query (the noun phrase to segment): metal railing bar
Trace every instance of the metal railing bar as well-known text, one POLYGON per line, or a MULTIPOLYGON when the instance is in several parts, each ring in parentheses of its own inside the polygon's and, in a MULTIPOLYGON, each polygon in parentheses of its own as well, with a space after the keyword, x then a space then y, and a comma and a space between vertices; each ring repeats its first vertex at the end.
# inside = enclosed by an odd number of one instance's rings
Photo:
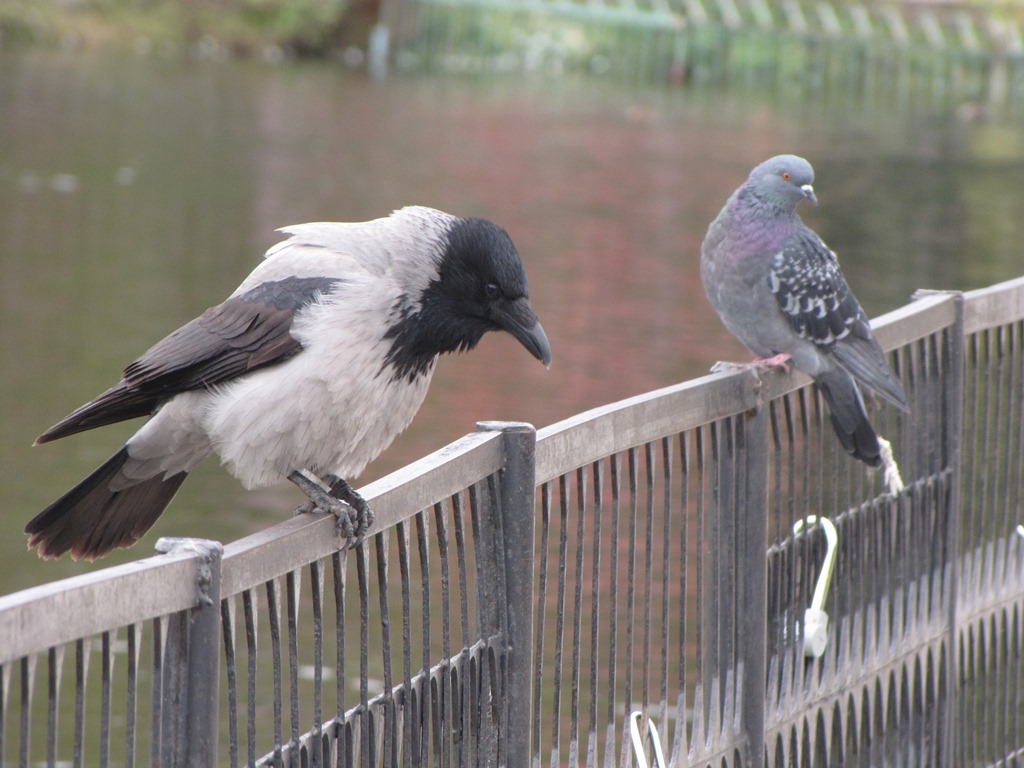
MULTIPOLYGON (((429 517, 422 510, 415 517, 417 543, 421 578, 420 587, 422 616, 421 633, 421 652, 422 666, 424 670, 429 668, 430 650, 431 606, 433 602, 431 598, 428 537, 429 517)), ((415 752, 416 765, 425 764, 429 756, 430 720, 432 710, 430 703, 430 683, 425 682, 417 699, 419 706, 418 719, 420 737, 415 752)))
MULTIPOLYGON (((965 505, 964 525, 961 530, 961 540, 968 553, 972 552, 976 514, 971 514, 978 509, 977 497, 982 474, 982 441, 979 434, 983 413, 980 406, 981 372, 979 368, 982 356, 981 332, 969 335, 966 340, 965 403, 963 438, 965 448, 962 469, 965 505)), ((976 563, 969 554, 964 562, 955 564, 963 569, 960 581, 960 590, 969 593, 977 591, 977 578, 976 563)))
POLYGON ((256 630, 258 605, 253 589, 246 589, 242 594, 247 656, 247 691, 246 714, 247 765, 254 765, 256 758, 256 730, 257 634, 256 630))
POLYGON ((136 622, 194 607, 198 601, 196 582, 196 555, 176 554, 157 556, 61 580, 0 597, 0 664, 45 651, 49 648, 136 622), (110 594, 119 594, 119 600, 110 600, 110 594))
POLYGON ((21 709, 20 726, 20 736, 19 765, 27 768, 30 756, 31 713, 31 697, 36 659, 35 655, 20 659, 20 694, 19 701, 21 709))
MULTIPOLYGON (((661 602, 660 609, 661 637, 660 635, 661 666, 659 672, 659 707, 658 718, 662 726, 662 732, 667 736, 668 708, 668 700, 670 637, 670 591, 672 555, 671 544, 671 535, 673 475, 673 463, 672 438, 667 437, 661 440, 661 457, 663 469, 663 489, 661 509, 662 521, 661 535, 662 539, 661 574, 661 602)), ((683 656, 679 662, 683 664, 683 656)), ((681 517, 680 522, 686 523, 681 517)))
MULTIPOLYGON (((1023 391, 1020 384, 1024 361, 1019 353, 1020 339, 1018 333, 1021 324, 1015 323, 1004 327, 1004 358, 1007 362, 1003 376, 1002 399, 1004 403, 1005 415, 1003 422, 1003 437, 999 445, 1001 475, 1003 479, 1004 494, 1020 487, 1018 477, 1016 486, 1013 456, 1020 457, 1019 444, 1015 445, 1014 435, 1019 433, 1022 415, 1020 410, 1023 391)), ((1016 511, 1007 504, 1003 504, 998 519, 996 537, 1000 531, 1013 530, 1016 524, 1022 521, 1012 519, 1016 511)), ((1006 583, 1009 562, 1007 549, 1000 547, 999 554, 998 583, 1006 583)))
POLYGON ((1015 279, 977 290, 964 293, 964 334, 972 334, 998 326, 1021 321, 1024 317, 1024 276, 1015 279))
MULTIPOLYGON (((469 587, 466 562, 467 543, 465 533, 465 517, 463 505, 463 497, 460 492, 451 497, 453 522, 455 536, 459 591, 460 625, 462 636, 462 643, 465 647, 470 641, 471 636, 470 631, 469 587)), ((474 550, 479 549, 482 543, 474 541, 474 550)))
MULTIPOLYGON (((468 655, 467 650, 462 651, 466 658, 463 685, 463 701, 468 710, 463 712, 464 722, 461 728, 467 730, 464 762, 459 762, 459 766, 486 765, 486 760, 496 747, 500 749, 493 736, 495 717, 494 707, 498 698, 496 687, 487 685, 493 682, 492 674, 494 670, 492 653, 489 648, 484 651, 483 658, 468 655), (475 755, 477 763, 471 763, 471 757, 475 755), (489 695, 493 689, 495 695, 489 695)), ((499 761, 498 766, 507 764, 499 761)), ((506 743, 508 739, 503 739, 502 744, 506 743)))
POLYGON ((678 625, 676 650, 679 666, 677 679, 678 689, 675 713, 675 730, 669 759, 670 765, 676 765, 689 750, 689 738, 686 714, 687 703, 686 645, 688 624, 687 607, 688 528, 690 523, 689 506, 689 434, 683 433, 678 436, 679 475, 678 488, 680 496, 679 521, 679 551, 678 600, 676 606, 678 613, 678 625))
POLYGON ((601 529, 604 504, 603 491, 604 474, 602 464, 599 460, 593 464, 593 507, 592 512, 593 540, 591 558, 590 602, 591 606, 589 692, 588 738, 587 742, 586 767, 595 768, 598 764, 597 723, 599 703, 598 698, 598 673, 601 594, 600 585, 601 567, 601 529))
POLYGON ((647 722, 650 715, 651 630, 653 606, 652 595, 653 587, 654 520, 655 498, 655 454, 653 441, 644 444, 644 520, 643 525, 644 537, 643 590, 641 659, 641 702, 642 722, 647 722))
POLYGON ((139 645, 141 638, 141 629, 137 623, 127 625, 126 641, 127 649, 127 689, 125 739, 125 762, 126 768, 133 768, 135 761, 137 721, 137 695, 138 683, 139 645))
POLYGON ((374 529, 382 529, 410 516, 405 510, 424 509, 447 499, 456 493, 477 483, 501 469, 503 465, 502 436, 500 432, 481 431, 468 434, 431 454, 363 487, 360 491, 377 512, 374 529))
MULTIPOLYGON (((323 695, 323 643, 324 627, 323 604, 324 591, 323 562, 318 559, 310 563, 310 589, 312 605, 313 627, 313 714, 312 738, 308 740, 313 745, 311 758, 313 765, 319 767, 325 764, 323 749, 322 729, 323 715, 322 707, 323 695)), ((336 675, 341 676, 343 670, 336 670, 336 675)))
MULTIPOLYGON (((455 530, 455 547, 459 579, 459 610, 463 649, 459 656, 460 669, 463 670, 459 688, 462 697, 453 697, 453 703, 457 703, 461 708, 460 716, 456 720, 459 725, 456 756, 458 765, 467 766, 471 764, 474 748, 479 748, 479 744, 475 744, 470 737, 471 733, 479 734, 479 728, 474 728, 469 722, 470 717, 469 713, 473 713, 472 691, 474 687, 468 679, 471 662, 469 647, 473 637, 470 633, 469 586, 466 558, 467 541, 466 536, 466 515, 463 506, 463 494, 456 494, 452 499, 452 517, 455 530)), ((474 539, 474 552, 484 544, 474 539)), ((473 522, 471 518, 470 525, 472 537, 473 522)))
POLYGON ((609 536, 610 546, 609 573, 616 575, 611 580, 608 599, 609 618, 608 649, 609 666, 607 682, 607 718, 604 768, 613 768, 615 758, 617 683, 618 666, 617 662, 619 650, 618 591, 619 554, 617 545, 620 528, 621 496, 620 457, 617 452, 607 457, 610 473, 611 503, 610 507, 611 525, 609 536))
POLYGON ((475 660, 470 654, 468 648, 465 644, 458 658, 458 668, 460 676, 458 691, 461 696, 453 697, 453 703, 459 704, 459 711, 455 717, 456 764, 460 766, 468 766, 473 764, 473 756, 480 756, 480 746, 473 737, 479 738, 481 733, 481 724, 472 720, 480 716, 481 701, 474 699, 477 686, 473 676, 476 670, 475 660))
POLYGON ((722 532, 723 517, 726 512, 722 497, 723 490, 728 495, 731 481, 726 464, 722 458, 724 432, 728 431, 728 423, 713 422, 708 427, 707 481, 709 485, 709 495, 704 526, 707 557, 704 561, 705 576, 704 580, 705 590, 702 594, 703 634, 698 638, 704 652, 704 666, 702 672, 702 681, 705 694, 703 719, 709 727, 720 721, 720 706, 724 698, 722 643, 724 636, 722 624, 723 616, 721 593, 720 571, 724 554, 722 532))
MULTIPOLYGON (((630 707, 633 701, 633 668, 635 660, 634 652, 635 612, 636 591, 631 587, 635 583, 636 569, 637 516, 638 512, 638 486, 637 447, 630 447, 627 451, 627 473, 629 496, 627 512, 628 540, 626 575, 625 582, 631 586, 626 595, 625 670, 623 685, 623 699, 630 707)), ((619 765, 628 765, 630 750, 630 742, 628 734, 628 718, 623 718, 620 734, 621 742, 619 765)))
POLYGON ((745 372, 710 375, 626 399, 590 410, 539 430, 537 434, 536 484, 547 482, 568 471, 653 440, 756 407, 758 403, 758 384, 755 377, 745 372))
MULTIPOLYGON (((59 681, 60 677, 60 663, 57 657, 58 648, 50 648, 47 653, 47 693, 48 699, 46 753, 47 765, 55 765, 57 757, 56 743, 58 702, 60 687, 59 681)), ((63 645, 59 649, 63 657, 63 645)))
MULTIPOLYGON (((492 432, 471 433, 427 456, 359 489, 375 513, 375 521, 366 538, 395 524, 477 482, 500 469, 503 461, 501 434, 492 432)), ((222 595, 231 595, 263 583, 285 571, 303 567, 313 560, 327 557, 343 543, 337 534, 333 516, 300 515, 225 546, 222 564, 222 595)))
POLYGON ((4 755, 5 736, 8 717, 8 697, 12 672, 10 664, 0 664, 0 756, 4 755))
MULTIPOLYGON (((377 569, 377 586, 380 615, 381 643, 380 653, 382 658, 384 694, 381 700, 382 705, 389 709, 393 707, 392 691, 394 686, 391 655, 392 657, 388 592, 388 583, 389 561, 386 535, 382 533, 373 537, 377 569)), ((392 717, 385 717, 383 725, 383 742, 382 746, 385 766, 391 765, 396 752, 394 748, 394 723, 392 717)))
MULTIPOLYGON (((445 506, 440 502, 433 505, 434 520, 437 540, 440 572, 442 658, 447 659, 451 658, 450 587, 449 532, 445 506)), ((446 701, 443 695, 442 700, 446 701)))
POLYGON ((229 767, 237 768, 239 755, 238 710, 238 689, 237 660, 235 651, 236 633, 236 600, 234 595, 221 600, 221 620, 222 640, 225 654, 224 663, 227 686, 227 706, 229 757, 229 767))
POLYGON ((537 551, 541 553, 536 585, 535 645, 533 656, 533 689, 531 735, 531 764, 537 767, 540 763, 542 744, 542 720, 544 657, 545 620, 548 591, 547 581, 549 537, 551 521, 551 482, 545 482, 540 487, 540 534, 537 551))
POLYGON ((351 746, 343 720, 345 708, 347 681, 346 652, 346 613, 345 609, 347 550, 331 553, 331 566, 334 603, 336 650, 335 663, 335 676, 336 712, 333 720, 337 725, 337 743, 338 765, 343 765, 343 760, 351 746))
POLYGON ((402 761, 404 766, 410 766, 412 762, 413 730, 414 720, 412 714, 412 671, 411 652, 412 646, 411 623, 411 580, 409 554, 410 536, 408 521, 402 521, 396 525, 400 576, 402 616, 402 678, 404 689, 401 701, 403 709, 402 726, 402 761))
POLYGON ((360 750, 360 765, 364 768, 374 764, 371 752, 371 738, 372 714, 369 707, 369 661, 368 657, 369 649, 368 629, 369 625, 369 594, 369 566, 366 546, 355 547, 360 626, 359 689, 360 714, 358 723, 360 736, 358 746, 360 750))
MULTIPOLYGON (((1013 380, 1011 384, 1009 398, 1015 410, 1011 415, 1008 422, 1011 426, 1010 445, 1007 450, 1009 481, 1008 488, 1024 488, 1024 320, 1013 323, 1013 340, 1016 364, 1013 369, 1013 380)), ((1024 520, 1008 520, 1010 530, 1024 520)), ((1020 539, 1020 544, 1024 544, 1024 539, 1020 539)))
POLYGON ((558 554, 556 562, 559 564, 556 597, 556 622, 552 663, 553 688, 552 693, 551 734, 552 740, 550 762, 551 768, 557 768, 561 763, 561 698, 563 679, 562 673, 564 646, 566 571, 565 567, 568 545, 568 526, 569 488, 566 474, 558 477, 559 499, 559 525, 558 554))
POLYGON ((586 467, 580 467, 575 471, 576 483, 576 526, 573 607, 573 620, 571 630, 572 656, 570 671, 571 678, 570 689, 570 729, 568 759, 570 766, 577 766, 579 757, 579 716, 580 666, 583 618, 582 614, 583 578, 585 543, 585 525, 588 514, 586 500, 586 467))
POLYGON ((290 721, 289 746, 297 749, 299 734, 298 666, 298 620, 300 583, 301 571, 289 571, 285 576, 285 594, 284 607, 286 612, 288 671, 288 682, 290 706, 290 721))
POLYGON ((872 332, 884 350, 888 352, 898 347, 902 347, 935 333, 942 328, 952 326, 956 321, 956 305, 958 294, 946 292, 932 293, 922 292, 907 304, 876 317, 871 322, 872 332))
POLYGON ((696 746, 706 731, 706 707, 702 699, 707 695, 704 684, 706 660, 703 640, 705 631, 705 575, 704 550, 706 543, 706 526, 708 505, 705 490, 707 474, 705 427, 700 427, 694 431, 697 477, 694 516, 696 523, 696 540, 694 550, 696 554, 695 573, 696 580, 695 591, 697 605, 694 612, 695 622, 696 651, 694 660, 696 676, 693 715, 694 726, 691 747, 696 746))
MULTIPOLYGON (((75 743, 74 762, 75 768, 81 768, 85 759, 85 682, 88 676, 89 664, 89 650, 92 644, 87 640, 75 640, 75 743)), ((151 723, 154 727, 154 735, 157 735, 156 723, 151 723)), ((5 690, 2 703, 6 705, 6 692, 5 690)), ((1 756, 4 750, 0 749, 1 756)), ((154 689, 158 688, 154 684, 154 689)))
MULTIPOLYGON (((1004 464, 1005 448, 1004 444, 1005 416, 1004 380, 1007 374, 1007 365, 1004 340, 1005 326, 1000 326, 994 329, 992 354, 994 365, 990 366, 992 373, 993 402, 990 410, 992 439, 991 444, 995 460, 989 462, 989 472, 992 482, 992 491, 989 508, 983 511, 985 526, 982 539, 989 542, 998 541, 998 531, 1007 529, 1002 524, 1006 506, 1003 482, 1006 478, 1002 471, 1004 464)), ((1005 561, 996 548, 988 552, 988 576, 986 583, 997 583, 1002 576, 1002 565, 1005 561)))
MULTIPOLYGON (((150 671, 151 684, 150 755, 150 765, 160 765, 160 748, 163 734, 162 730, 163 716, 162 712, 163 700, 163 654, 167 632, 167 620, 163 617, 155 617, 151 624, 152 638, 151 647, 152 655, 150 671)), ((76 641, 76 768, 81 768, 84 748, 84 734, 80 732, 84 725, 84 698, 87 667, 88 650, 83 641, 76 641), (84 651, 86 660, 81 659, 84 651)))
POLYGON ((281 589, 279 577, 268 580, 265 584, 265 590, 271 645, 270 651, 272 666, 273 696, 272 708, 273 714, 273 726, 274 752, 275 758, 280 758, 283 742, 283 686, 281 627, 281 589))
POLYGON ((101 633, 101 702, 100 725, 100 742, 99 765, 104 768, 110 764, 110 749, 112 702, 113 659, 111 637, 111 631, 101 633))
MULTIPOLYGON (((443 503, 438 502, 433 505, 434 520, 439 557, 441 597, 441 621, 442 659, 451 660, 450 582, 449 536, 446 511, 443 503)), ((440 673, 437 692, 438 733, 441 764, 446 767, 451 765, 451 744, 447 726, 451 721, 452 705, 450 675, 440 673)), ((474 503, 474 514, 478 514, 474 503)))
POLYGON ((468 765, 469 753, 469 745, 464 738, 471 732, 478 732, 481 723, 466 722, 471 719, 470 708, 464 705, 464 698, 475 677, 475 665, 466 662, 465 658, 461 653, 451 661, 446 674, 449 687, 452 692, 451 701, 451 724, 450 737, 452 744, 452 765, 461 767, 468 765))

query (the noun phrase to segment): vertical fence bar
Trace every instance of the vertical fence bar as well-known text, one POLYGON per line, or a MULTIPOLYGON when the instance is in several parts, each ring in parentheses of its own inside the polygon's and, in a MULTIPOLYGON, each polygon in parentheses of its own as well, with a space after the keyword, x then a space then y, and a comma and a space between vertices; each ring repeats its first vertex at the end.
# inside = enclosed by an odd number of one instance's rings
POLYGON ((754 766, 761 765, 764 760, 765 695, 768 614, 767 609, 767 581, 769 454, 771 437, 770 410, 765 402, 755 410, 744 414, 738 432, 739 476, 737 488, 743 499, 738 509, 744 515, 737 521, 736 538, 737 571, 736 576, 737 615, 749 631, 737 631, 737 657, 742 660, 741 705, 742 729, 746 736, 748 747, 748 759, 743 764, 754 766))
POLYGON ((954 294, 955 318, 953 325, 944 333, 947 355, 946 385, 942 389, 946 399, 943 408, 947 421, 945 435, 945 457, 950 472, 948 499, 949 528, 945 558, 948 579, 946 588, 948 596, 947 647, 944 659, 946 682, 944 690, 948 700, 939 702, 939 722, 942 742, 939 750, 941 768, 952 768, 955 764, 958 729, 957 715, 959 690, 956 652, 959 635, 957 620, 958 578, 961 560, 960 545, 961 490, 963 464, 964 416, 965 352, 964 299, 962 294, 954 294))
POLYGON ((506 598, 505 632, 510 651, 507 674, 505 712, 506 721, 504 758, 508 768, 529 768, 531 752, 532 660, 534 593, 534 525, 536 432, 531 425, 522 423, 484 422, 477 425, 479 431, 503 431, 505 459, 499 494, 500 529, 503 540, 506 598))
POLYGON ((222 545, 216 542, 197 539, 163 539, 157 541, 156 550, 163 553, 187 551, 195 554, 197 563, 196 606, 178 620, 172 621, 166 648, 169 662, 178 666, 165 678, 171 687, 164 690, 164 702, 177 702, 165 723, 171 727, 165 730, 161 764, 167 768, 212 768, 217 765, 217 749, 219 698, 220 599, 222 545))

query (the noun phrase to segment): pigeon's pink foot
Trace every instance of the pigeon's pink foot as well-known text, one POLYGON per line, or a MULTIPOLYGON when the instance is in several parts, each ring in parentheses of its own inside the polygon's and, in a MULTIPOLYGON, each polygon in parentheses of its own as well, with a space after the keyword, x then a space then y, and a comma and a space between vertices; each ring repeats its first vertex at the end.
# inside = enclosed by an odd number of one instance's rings
POLYGON ((752 361, 751 365, 764 369, 769 369, 776 368, 780 369, 785 373, 789 374, 789 367, 788 363, 792 357, 789 353, 781 353, 769 358, 757 358, 752 361))

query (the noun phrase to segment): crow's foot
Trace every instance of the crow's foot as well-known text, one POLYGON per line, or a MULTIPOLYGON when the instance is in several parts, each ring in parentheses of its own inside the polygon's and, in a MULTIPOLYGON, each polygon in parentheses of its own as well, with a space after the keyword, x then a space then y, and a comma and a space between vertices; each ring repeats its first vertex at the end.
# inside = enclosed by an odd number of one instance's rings
POLYGON ((330 491, 326 490, 319 482, 313 480, 304 473, 296 471, 287 476, 310 499, 295 510, 295 514, 315 512, 335 515, 338 531, 349 541, 349 547, 359 546, 375 517, 365 500, 342 479, 335 476, 328 476, 327 480, 330 484, 330 491))

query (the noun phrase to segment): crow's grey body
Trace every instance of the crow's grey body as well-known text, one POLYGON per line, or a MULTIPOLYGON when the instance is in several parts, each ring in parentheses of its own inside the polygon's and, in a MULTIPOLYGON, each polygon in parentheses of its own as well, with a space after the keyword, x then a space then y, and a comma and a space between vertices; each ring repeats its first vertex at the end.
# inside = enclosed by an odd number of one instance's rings
POLYGON ((902 385, 890 369, 882 351, 872 335, 868 319, 842 276, 836 256, 797 216, 796 204, 804 198, 816 203, 812 187, 813 171, 805 159, 784 154, 759 165, 730 198, 710 227, 702 247, 701 276, 707 297, 727 328, 755 354, 764 358, 788 354, 796 367, 814 378, 828 403, 836 433, 847 452, 875 467, 881 462, 877 437, 867 415, 858 383, 900 408, 907 408, 902 385))
POLYGON ((495 225, 479 219, 461 219, 429 208, 408 207, 382 219, 357 224, 317 223, 283 228, 291 237, 270 249, 265 259, 228 299, 161 341, 126 369, 122 381, 42 435, 39 443, 123 419, 154 414, 110 461, 29 523, 26 530, 43 555, 101 556, 114 547, 130 545, 153 524, 189 470, 214 452, 247 489, 267 486, 303 470, 320 478, 354 478, 408 425, 424 399, 438 354, 472 348, 487 330, 508 330, 545 364, 551 360, 547 340, 529 304, 525 276, 511 239, 495 225))

